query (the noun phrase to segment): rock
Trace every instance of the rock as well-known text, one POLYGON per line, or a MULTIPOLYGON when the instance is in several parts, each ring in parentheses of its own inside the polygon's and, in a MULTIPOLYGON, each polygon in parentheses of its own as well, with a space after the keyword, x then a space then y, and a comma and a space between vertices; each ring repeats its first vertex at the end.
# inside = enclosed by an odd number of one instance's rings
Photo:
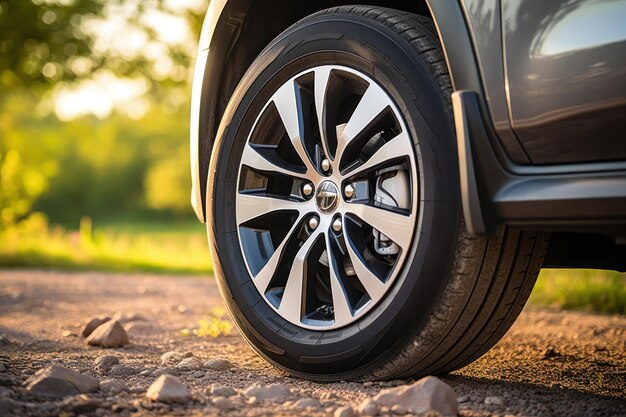
POLYGON ((165 374, 169 374, 174 376, 178 376, 179 374, 179 370, 175 368, 165 367, 163 368, 159 368, 152 372, 153 377, 154 376, 159 376, 165 374))
POLYGON ((135 385, 131 387, 129 387, 128 392, 132 394, 141 394, 146 392, 147 388, 146 386, 142 385, 135 385))
POLYGON ((102 355, 97 358, 94 362, 94 366, 95 370, 99 372, 104 373, 108 372, 113 366, 119 364, 119 360, 116 356, 110 355, 102 355))
POLYGON ((377 415, 379 411, 379 407, 377 403, 371 399, 366 399, 358 406, 358 410, 359 414, 366 416, 375 416, 377 415))
POLYGON ((214 384, 207 390, 211 395, 215 396, 228 397, 236 395, 237 392, 234 388, 217 384, 214 384))
POLYGON ((542 351, 541 355, 541 359, 544 360, 553 358, 561 356, 561 353, 553 346, 551 345, 542 351))
POLYGON ((152 376, 153 372, 154 374, 154 369, 147 369, 142 371, 138 374, 141 376, 152 376))
POLYGON ((111 320, 111 318, 109 317, 105 317, 103 318, 94 318, 88 322, 86 326, 83 328, 82 333, 81 333, 84 338, 86 338, 91 335, 93 331, 101 325, 111 320))
POLYGON ((179 352, 171 351, 164 353, 161 357, 161 365, 166 366, 175 366, 184 359, 191 357, 194 355, 190 352, 183 353, 179 352))
POLYGON ((369 387, 373 385, 373 382, 371 381, 367 381, 363 383, 364 388, 365 387, 369 387))
POLYGON ((94 346, 99 346, 107 348, 112 348, 121 347, 129 343, 128 337, 126 332, 122 326, 118 321, 112 320, 105 323, 95 329, 87 339, 87 344, 94 346))
POLYGON ((391 412, 397 415, 402 415, 407 414, 407 410, 402 406, 397 404, 391 407, 391 412))
POLYGON ((203 371, 197 371, 194 373, 194 377, 197 378, 202 378, 207 374, 203 371))
POLYGON ((220 358, 216 358, 218 359, 211 359, 204 363, 204 367, 212 370, 219 371, 226 371, 234 367, 234 366, 229 360, 220 358))
POLYGON ((176 368, 184 370, 195 370, 199 369, 203 367, 203 364, 201 360, 197 358, 193 357, 188 357, 179 362, 176 366, 176 368))
POLYGON ((311 408, 317 410, 321 409, 321 405, 319 401, 315 398, 302 398, 294 403, 291 408, 300 409, 306 409, 311 408))
POLYGON ((50 397, 61 397, 96 391, 99 387, 99 383, 97 379, 90 376, 81 374, 59 365, 53 364, 41 369, 29 378, 26 382, 26 389, 30 392, 36 395, 50 397))
POLYGON ((13 400, 9 398, 0 398, 0 415, 6 416, 7 415, 18 406, 18 403, 13 400))
POLYGON ((187 387, 175 376, 164 374, 159 377, 148 389, 146 393, 146 397, 154 401, 168 403, 185 403, 191 400, 191 394, 187 387))
POLYGON ((12 343, 5 335, 0 335, 0 345, 8 345, 12 343))
POLYGON ((223 397, 217 397, 212 400, 213 405, 218 408, 222 410, 231 410, 235 408, 234 404, 232 403, 230 399, 223 397))
POLYGON ((334 411, 334 417, 355 417, 355 413, 353 407, 349 405, 338 408, 334 411))
POLYGON ((457 397, 452 388, 437 378, 430 376, 418 381, 410 385, 402 386, 383 390, 372 399, 380 406, 392 407, 396 405, 403 407, 409 413, 418 414, 433 410, 445 415, 456 415, 458 410, 457 397))
POLYGON ((293 392, 286 386, 282 384, 277 383, 266 386, 254 385, 248 388, 244 391, 244 395, 248 397, 255 397, 259 400, 263 401, 280 402, 284 402, 293 398, 294 396, 293 392))
POLYGON ((2 363, 0 363, 0 372, 5 372, 6 370, 6 368, 4 364, 2 363))
POLYGON ((502 398, 501 397, 493 396, 489 396, 484 399, 484 404, 487 405, 501 406, 504 405, 504 402, 502 398))
POLYGON ((115 376, 125 376, 132 375, 137 373, 139 372, 135 369, 122 364, 118 364, 118 365, 113 366, 109 372, 110 375, 115 376))
POLYGON ((0 386, 7 387, 9 387, 15 384, 15 382, 12 377, 6 374, 1 374, 0 377, 0 386))
POLYGON ((111 394, 117 394, 123 392, 128 392, 128 387, 124 383, 118 380, 112 379, 107 380, 100 382, 100 388, 101 390, 111 394))

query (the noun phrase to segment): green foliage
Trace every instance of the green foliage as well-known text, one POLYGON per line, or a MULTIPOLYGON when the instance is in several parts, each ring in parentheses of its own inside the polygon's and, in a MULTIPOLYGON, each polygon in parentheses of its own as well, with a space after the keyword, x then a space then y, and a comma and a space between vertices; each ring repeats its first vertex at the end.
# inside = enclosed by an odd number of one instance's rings
POLYGON ((99 0, 63 1, 39 1, 21 0, 19 1, 0 1, 0 66, 0 83, 5 89, 20 86, 32 86, 37 89, 43 89, 49 80, 71 80, 79 75, 67 58, 71 56, 77 63, 81 58, 88 61, 90 68, 102 66, 102 60, 92 56, 90 46, 93 42, 93 37, 81 30, 80 26, 85 16, 98 14, 105 4, 99 0))
POLYGON ((190 203, 189 192, 191 188, 190 174, 190 170, 188 162, 188 149, 182 148, 164 157, 153 164, 149 169, 146 176, 145 189, 146 204, 151 208, 161 210, 169 210, 180 214, 189 212, 190 203))
POLYGON ((190 180, 188 157, 188 142, 185 136, 188 114, 170 114, 155 106, 141 119, 135 120, 116 114, 103 122, 90 116, 65 123, 51 116, 42 118, 30 116, 28 109, 33 107, 31 102, 15 97, 5 103, 5 111, 0 114, 0 182, 0 229, 26 217, 32 210, 45 212, 52 222, 75 223, 83 215, 99 218, 114 218, 134 212, 141 213, 147 210, 169 210, 181 216, 192 216, 189 201, 190 180))
POLYGON ((181 330, 181 336, 185 337, 189 337, 193 335, 199 337, 206 337, 215 338, 221 336, 226 336, 230 335, 234 327, 232 322, 228 316, 227 311, 222 307, 212 309, 209 313, 209 316, 200 319, 197 326, 193 328, 185 328, 181 330))
POLYGON ((86 217, 82 218, 79 230, 67 230, 59 226, 49 226, 44 215, 36 214, 6 230, 0 232, 0 268, 56 268, 68 270, 95 270, 121 272, 141 272, 195 274, 207 274, 211 272, 211 263, 203 227, 198 222, 145 224, 134 223, 132 227, 121 224, 98 227, 94 227, 90 218, 86 217))
POLYGON ((24 101, 14 102, 17 112, 0 112, 0 231, 28 216, 36 199, 49 187, 49 180, 58 170, 57 160, 49 154, 54 145, 50 143, 45 135, 34 138, 30 135, 34 133, 27 128, 29 117, 25 117, 26 109, 31 103, 24 101))
MULTIPOLYGON (((163 75, 159 70, 155 58, 141 53, 129 54, 123 47, 111 48, 96 44, 99 36, 97 27, 112 17, 125 19, 124 29, 130 35, 137 34, 146 40, 147 45, 162 43, 155 28, 143 19, 147 12, 164 11, 171 14, 176 13, 186 19, 195 39, 199 36, 202 10, 169 10, 162 0, 143 1, 109 0, 0 0, 0 87, 2 92, 25 88, 38 95, 61 82, 69 82, 90 77, 99 70, 109 71, 119 76, 133 78, 140 77, 152 82, 153 94, 157 92, 163 83, 175 84, 187 81, 180 71, 163 75)), ((159 57, 171 62, 174 68, 189 68, 193 61, 193 48, 186 44, 167 44, 165 50, 166 56, 159 57)))
POLYGON ((544 269, 540 274, 529 301, 531 305, 546 307, 553 307, 571 310, 580 310, 612 314, 626 314, 626 275, 611 271, 544 269))

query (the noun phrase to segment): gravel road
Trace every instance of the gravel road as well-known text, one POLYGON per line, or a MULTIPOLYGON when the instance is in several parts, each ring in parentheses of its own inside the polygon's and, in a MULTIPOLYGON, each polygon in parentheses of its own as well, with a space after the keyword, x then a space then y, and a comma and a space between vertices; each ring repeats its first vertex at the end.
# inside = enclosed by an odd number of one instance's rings
MULTIPOLYGON (((45 401, 31 395, 23 387, 24 380, 44 366, 55 362, 77 371, 93 375, 100 379, 119 379, 131 391, 114 395, 98 392, 74 400, 96 404, 61 412, 65 416, 81 414, 92 415, 216 415, 249 416, 276 415, 332 415, 339 406, 358 404, 388 386, 407 384, 410 380, 366 383, 346 382, 321 384, 289 377, 258 358, 234 329, 231 335, 214 337, 182 336, 181 329, 197 327, 200 320, 223 306, 215 282, 209 277, 192 277, 27 271, 2 271, 0 275, 0 400, 19 405, 12 410, 19 415, 59 415, 68 401, 45 401), (173 370, 192 392, 194 400, 180 406, 155 403, 146 398, 145 391, 157 377, 161 368, 161 355, 167 351, 190 352, 204 362, 213 358, 225 358, 233 364, 229 370, 173 370), (251 404, 239 393, 222 409, 213 405, 206 389, 213 384, 223 384, 241 391, 252 384, 284 383, 300 398, 317 398, 322 406, 317 410, 298 411, 289 404, 259 402, 251 404), (93 317, 111 316, 118 312, 135 319, 124 324, 132 343, 123 348, 107 349, 88 346, 79 335, 86 322, 93 317), (94 359, 106 354, 117 356, 122 364, 114 374, 100 375, 94 368, 94 359)), ((457 394, 461 416, 626 416, 626 317, 527 309, 503 340, 482 358, 466 368, 441 377, 457 394)))

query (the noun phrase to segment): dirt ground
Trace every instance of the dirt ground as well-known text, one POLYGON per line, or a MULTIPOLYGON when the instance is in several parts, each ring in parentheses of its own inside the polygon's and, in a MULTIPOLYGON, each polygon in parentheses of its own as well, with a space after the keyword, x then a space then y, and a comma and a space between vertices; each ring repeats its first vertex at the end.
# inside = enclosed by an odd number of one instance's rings
MULTIPOLYGON (((209 277, 190 277, 30 271, 0 271, 0 362, 4 362, 6 370, 0 372, 0 399, 10 399, 20 404, 15 414, 28 415, 146 415, 221 415, 244 416, 280 415, 332 415, 336 408, 348 404, 357 405, 384 387, 413 381, 316 383, 290 377, 259 359, 234 329, 231 335, 214 337, 182 336, 181 329, 198 327, 199 320, 223 305, 214 280, 209 277), (114 395, 97 392, 89 395, 96 405, 67 411, 61 401, 43 401, 29 394, 22 386, 25 379, 42 367, 54 361, 77 371, 94 375, 99 379, 119 379, 129 387, 130 392, 114 395), (187 404, 172 406, 149 402, 144 393, 161 369, 160 356, 167 351, 191 352, 200 359, 225 358, 232 362, 234 368, 224 371, 205 370, 180 371, 178 376, 191 390, 195 399, 187 404), (322 402, 320 411, 298 411, 284 404, 248 404, 242 394, 232 398, 233 410, 224 410, 214 407, 205 389, 215 382, 241 390, 254 384, 267 384, 282 382, 302 397, 314 397, 322 402), (139 314, 144 319, 125 323, 132 344, 120 349, 106 349, 87 346, 79 334, 87 319, 118 313, 139 314), (94 370, 94 359, 105 354, 116 355, 125 367, 116 375, 98 375, 94 370)), ((503 340, 481 359, 463 369, 440 377, 455 390, 459 400, 459 414, 463 416, 626 416, 626 317, 593 315, 582 313, 527 309, 503 340)))

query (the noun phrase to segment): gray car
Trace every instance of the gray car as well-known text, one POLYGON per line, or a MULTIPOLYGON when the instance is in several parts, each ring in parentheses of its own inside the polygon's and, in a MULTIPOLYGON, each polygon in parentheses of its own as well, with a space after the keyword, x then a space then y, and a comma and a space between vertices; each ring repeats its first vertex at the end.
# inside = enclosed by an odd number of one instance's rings
POLYGON ((506 333, 524 306, 542 267, 581 267, 626 270, 626 0, 392 0, 353 5, 340 1, 212 0, 203 28, 194 77, 191 119, 192 204, 199 219, 206 222, 217 281, 235 323, 249 344, 272 364, 295 375, 322 381, 358 378, 388 379, 447 372, 465 366, 485 353, 506 333))

